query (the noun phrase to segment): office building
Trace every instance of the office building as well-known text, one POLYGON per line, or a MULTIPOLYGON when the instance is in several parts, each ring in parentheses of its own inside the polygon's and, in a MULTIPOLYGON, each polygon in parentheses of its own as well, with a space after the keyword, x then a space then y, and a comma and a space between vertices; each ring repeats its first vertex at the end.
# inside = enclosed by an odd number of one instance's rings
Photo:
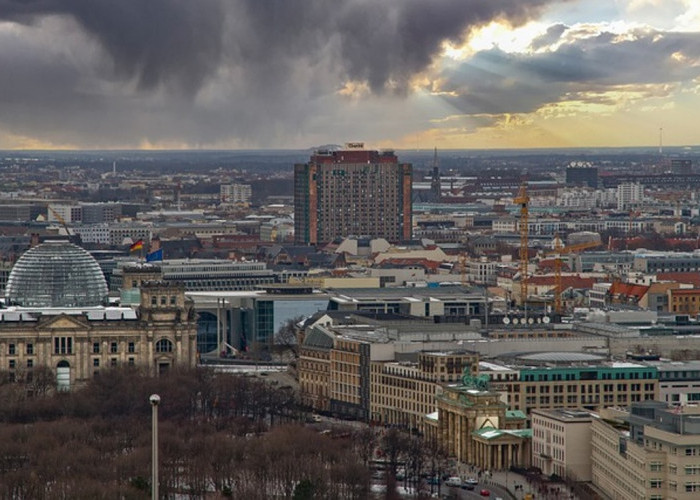
POLYGON ((577 481, 591 481, 591 420, 598 417, 587 411, 571 409, 553 409, 551 410, 533 410, 531 414, 532 444, 532 465, 541 469, 543 473, 548 476, 555 475, 577 481))
POLYGON ((333 151, 317 151, 306 164, 295 164, 295 241, 299 244, 322 244, 352 235, 386 239, 393 242, 410 240, 412 235, 412 165, 399 163, 397 156, 391 151, 378 152, 364 149, 361 144, 351 144, 345 150, 333 151))
POLYGON ((418 430, 424 433, 425 416, 436 411, 436 396, 442 393, 442 385, 459 381, 466 372, 476 377, 478 370, 478 354, 470 351, 446 351, 442 352, 422 352, 418 354, 418 361, 384 362, 372 362, 370 370, 370 419, 375 424, 397 426, 407 429, 418 430))
POLYGON ((693 172, 693 164, 691 159, 671 159, 671 172, 675 174, 682 175, 691 175, 693 172))
POLYGON ((659 375, 659 400, 663 401, 670 405, 696 405, 700 404, 700 361, 675 362, 665 361, 661 362, 650 363, 657 367, 659 375))
POLYGON ((0 204, 0 221, 5 222, 28 222, 31 218, 31 206, 28 204, 0 204))
POLYGON ((607 411, 601 414, 601 418, 592 420, 592 483, 610 498, 617 499, 684 500, 697 499, 700 495, 700 407, 683 407, 669 408, 664 402, 649 401, 632 405, 629 413, 617 411, 607 411))
POLYGON ((587 186, 594 189, 598 187, 598 168, 596 167, 585 164, 580 164, 576 163, 571 165, 566 168, 566 184, 570 185, 587 186))
POLYGON ((569 408, 582 408, 590 410, 611 406, 624 406, 637 402, 656 399, 658 395, 658 373, 657 368, 634 363, 620 362, 589 364, 594 358, 584 362, 586 353, 537 353, 523 355, 518 359, 522 362, 528 361, 531 366, 511 366, 519 371, 519 379, 492 383, 492 390, 503 392, 511 409, 521 410, 529 415, 533 409, 569 408), (557 358, 569 366, 554 366, 557 362, 557 358), (533 363, 543 363, 541 367, 532 366, 533 363))
POLYGON ((651 274, 673 272, 695 272, 700 271, 700 253, 692 252, 645 252, 641 251, 635 255, 632 264, 632 270, 647 274, 651 274))

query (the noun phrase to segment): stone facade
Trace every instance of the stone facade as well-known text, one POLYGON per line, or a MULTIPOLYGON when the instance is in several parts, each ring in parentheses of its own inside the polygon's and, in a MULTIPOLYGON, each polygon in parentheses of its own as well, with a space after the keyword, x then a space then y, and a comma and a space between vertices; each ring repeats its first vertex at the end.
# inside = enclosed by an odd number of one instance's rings
POLYGON ((29 372, 36 367, 48 367, 56 373, 60 389, 67 389, 94 376, 106 367, 131 366, 143 368, 154 375, 175 366, 195 367, 197 362, 196 341, 196 320, 192 302, 185 299, 183 286, 157 282, 141 283, 141 303, 137 308, 119 307, 102 307, 79 309, 17 309, 0 311, 0 366, 14 378, 29 372))

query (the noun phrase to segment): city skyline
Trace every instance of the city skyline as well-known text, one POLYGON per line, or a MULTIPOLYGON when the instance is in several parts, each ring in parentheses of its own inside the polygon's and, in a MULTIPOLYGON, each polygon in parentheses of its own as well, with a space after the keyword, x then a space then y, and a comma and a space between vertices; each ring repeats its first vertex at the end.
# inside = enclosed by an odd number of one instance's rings
POLYGON ((194 4, 172 0, 151 1, 146 7, 138 0, 126 0, 118 3, 47 0, 39 2, 0 1, 0 62, 5 72, 0 81, 0 149, 179 149, 304 148, 318 144, 363 140, 372 148, 526 148, 659 146, 697 145, 700 141, 692 121, 700 103, 700 5, 692 0, 576 0, 568 2, 541 0, 484 2, 456 0, 376 2, 349 0, 337 6, 313 0, 278 2, 203 0, 194 4))

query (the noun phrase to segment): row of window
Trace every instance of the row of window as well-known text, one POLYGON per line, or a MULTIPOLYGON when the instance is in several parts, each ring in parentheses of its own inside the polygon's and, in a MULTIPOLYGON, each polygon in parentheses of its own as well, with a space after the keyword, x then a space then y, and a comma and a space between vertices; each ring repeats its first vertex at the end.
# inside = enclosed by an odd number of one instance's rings
MULTIPOLYGON (((73 337, 54 337, 54 354, 73 354, 73 337)), ((156 353, 168 353, 173 351, 173 343, 167 339, 162 339, 156 342, 155 349, 156 353)), ((100 354, 101 342, 93 342, 93 354, 100 354)), ((118 353, 118 342, 111 342, 109 353, 118 353)), ((128 342, 127 347, 127 353, 135 353, 135 342, 128 342)))

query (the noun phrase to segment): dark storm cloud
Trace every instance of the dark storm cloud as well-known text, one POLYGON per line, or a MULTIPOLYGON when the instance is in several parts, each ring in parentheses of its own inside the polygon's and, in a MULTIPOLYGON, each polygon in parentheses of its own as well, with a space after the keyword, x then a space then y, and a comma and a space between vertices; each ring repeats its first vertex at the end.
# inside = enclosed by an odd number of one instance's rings
POLYGON ((119 0, 115 1, 95 0, 0 0, 0 18, 19 22, 32 23, 47 15, 70 16, 111 55, 119 76, 136 78, 140 88, 149 89, 163 83, 174 83, 189 92, 196 90, 217 66, 222 48, 221 35, 223 28, 224 12, 222 0, 119 0))
POLYGON ((351 79, 368 80, 373 91, 381 91, 389 81, 403 86, 410 77, 427 66, 443 41, 460 39, 467 27, 484 23, 496 18, 523 20, 536 8, 552 0, 431 0, 347 0, 343 2, 330 2, 325 0, 57 0, 0 0, 0 18, 31 23, 41 16, 60 15, 70 16, 102 45, 121 73, 137 77, 142 87, 150 88, 173 78, 190 90, 199 86, 219 64, 223 50, 229 50, 232 61, 244 66, 249 63, 285 64, 291 58, 314 56, 337 43, 340 58, 337 62, 351 79), (225 33, 227 16, 234 33, 225 33), (223 48, 225 39, 231 43, 223 48))
POLYGON ((519 23, 534 15, 540 7, 557 0, 355 0, 335 1, 319 0, 0 0, 0 20, 25 25, 20 39, 11 33, 0 54, 3 72, 16 74, 12 79, 0 78, 0 92, 10 108, 0 109, 0 129, 12 112, 16 132, 50 138, 69 133, 77 142, 83 133, 86 141, 109 143, 110 130, 119 138, 131 135, 134 141, 147 136, 159 140, 187 141, 194 144, 220 141, 232 136, 259 142, 279 140, 300 129, 299 115, 321 111, 340 87, 348 80, 365 83, 375 95, 406 95, 412 77, 429 67, 445 40, 460 41, 471 28, 498 19, 519 23), (40 45, 28 40, 50 19, 53 29, 40 45), (60 62, 52 58, 59 48, 72 54, 60 62), (42 108, 33 104, 42 100, 42 108))
MULTIPOLYGON (((461 111, 467 113, 523 113, 533 111, 548 103, 555 103, 573 96, 584 99, 586 90, 599 94, 619 87, 690 82, 700 76, 700 33, 681 33, 649 31, 627 33, 623 39, 612 33, 605 33, 564 43, 554 50, 534 53, 507 53, 497 48, 480 52, 463 64, 446 71, 441 75, 444 82, 440 90, 453 95, 444 98, 461 111), (688 64, 687 60, 695 60, 696 64, 688 64)), ((552 43, 556 41, 553 33, 565 34, 558 28, 544 36, 552 43)), ((544 39, 536 39, 537 47, 544 47, 544 39)), ((611 102, 599 96, 596 102, 611 102)))

